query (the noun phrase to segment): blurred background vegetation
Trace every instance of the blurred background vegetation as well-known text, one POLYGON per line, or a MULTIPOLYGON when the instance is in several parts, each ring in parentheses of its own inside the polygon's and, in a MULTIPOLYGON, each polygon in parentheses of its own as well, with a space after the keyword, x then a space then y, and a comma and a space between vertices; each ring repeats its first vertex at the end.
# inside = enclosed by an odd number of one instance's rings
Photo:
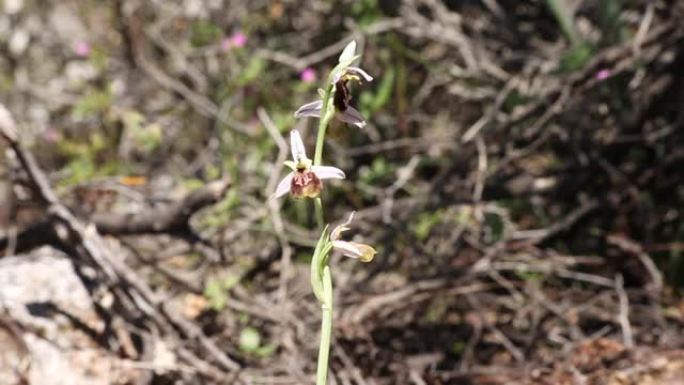
MULTIPOLYGON (((376 79, 353 90, 354 103, 370 123, 363 129, 336 124, 330 132, 324 159, 346 171, 348 180, 325 186, 326 217, 337 222, 357 210, 356 236, 377 247, 379 254, 370 266, 336 260, 337 311, 332 370, 338 383, 562 383, 570 371, 553 365, 576 355, 598 356, 595 350, 576 352, 583 341, 604 337, 624 348, 681 348, 684 306, 679 297, 684 281, 684 130, 684 36, 682 3, 663 0, 309 0, 305 1, 157 0, 74 1, 2 0, 0 8, 0 100, 19 121, 21 140, 34 152, 62 201, 83 220, 105 213, 136 213, 173 202, 211 181, 228 177, 232 184, 222 201, 193 217, 192 228, 206 248, 170 234, 111 237, 131 265, 254 376, 289 383, 309 383, 314 361, 318 315, 306 279, 308 258, 317 236, 309 202, 286 199, 276 211, 267 200, 281 174, 282 139, 296 127, 312 149, 315 121, 294 119, 293 110, 314 98, 342 48, 353 38, 360 42, 362 66, 376 79), (525 363, 551 372, 544 381, 531 375, 525 363), (630 339, 625 337, 623 292, 627 298, 630 339)), ((7 236, 45 218, 45 207, 39 202, 10 151, 0 170, 0 235, 7 236)), ((597 366, 572 364, 588 376, 615 368, 606 361, 597 366)), ((150 383, 168 383, 178 375, 165 373, 150 383)))

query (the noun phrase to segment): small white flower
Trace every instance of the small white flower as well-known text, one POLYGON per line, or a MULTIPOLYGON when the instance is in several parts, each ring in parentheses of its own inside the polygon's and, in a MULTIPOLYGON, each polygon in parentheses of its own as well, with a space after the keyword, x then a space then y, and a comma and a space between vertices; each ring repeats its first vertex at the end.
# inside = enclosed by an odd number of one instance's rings
POLYGON ((294 198, 301 198, 305 197, 314 198, 319 196, 322 189, 322 185, 321 180, 330 179, 344 179, 345 175, 343 171, 335 167, 329 166, 316 166, 312 165, 312 161, 307 157, 304 145, 298 130, 291 130, 291 141, 292 161, 286 161, 284 164, 293 170, 285 176, 278 185, 272 197, 277 198, 284 196, 289 192, 294 198))
POLYGON ((363 262, 371 262, 377 251, 370 245, 349 241, 340 240, 341 233, 349 229, 348 225, 350 224, 353 219, 354 213, 353 211, 346 222, 334 228, 329 236, 332 243, 333 249, 340 251, 344 255, 351 258, 357 259, 363 262))

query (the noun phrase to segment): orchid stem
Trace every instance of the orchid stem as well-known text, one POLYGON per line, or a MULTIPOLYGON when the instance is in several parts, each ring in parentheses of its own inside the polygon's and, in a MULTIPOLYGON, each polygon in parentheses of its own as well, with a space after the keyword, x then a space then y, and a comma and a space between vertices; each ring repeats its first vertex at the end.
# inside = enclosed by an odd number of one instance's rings
POLYGON ((320 197, 316 197, 318 198, 315 198, 315 211, 317 223, 319 227, 319 228, 323 228, 325 225, 324 212, 322 203, 322 199, 320 197))
MULTIPOLYGON (((326 385, 329 365, 329 359, 332 331, 333 299, 333 293, 332 280, 330 268, 327 264, 327 258, 323 257, 318 253, 316 260, 311 264, 313 279, 321 279, 315 284, 319 287, 323 286, 320 300, 322 309, 322 315, 320 341, 317 365, 316 385, 326 385)), ((332 117, 334 111, 329 109, 332 92, 332 86, 328 86, 324 97, 323 102, 317 135, 314 159, 314 165, 321 165, 326 131, 328 124, 332 117)), ((319 196, 315 201, 316 218, 320 228, 324 228, 325 222, 322 200, 319 196)), ((327 249, 324 256, 330 251, 327 249)))
POLYGON ((323 269, 322 279, 323 281, 323 296, 322 311, 321 332, 317 368, 316 385, 326 385, 327 381, 330 348, 332 335, 333 294, 332 279, 329 266, 326 265, 323 269))
MULTIPOLYGON (((328 111, 329 100, 332 93, 332 87, 329 86, 326 91, 321 111, 321 116, 318 129, 316 143, 314 158, 314 165, 321 165, 326 132, 327 126, 332 116, 328 111)), ((319 228, 323 228, 325 225, 324 213, 321 199, 319 196, 315 201, 315 208, 317 221, 319 228)))
POLYGON ((331 97, 332 91, 332 86, 328 86, 325 95, 323 99, 319 124, 317 135, 315 151, 314 158, 314 165, 321 165, 324 145, 326 131, 329 121, 331 120, 332 114, 329 113, 329 101, 331 97))

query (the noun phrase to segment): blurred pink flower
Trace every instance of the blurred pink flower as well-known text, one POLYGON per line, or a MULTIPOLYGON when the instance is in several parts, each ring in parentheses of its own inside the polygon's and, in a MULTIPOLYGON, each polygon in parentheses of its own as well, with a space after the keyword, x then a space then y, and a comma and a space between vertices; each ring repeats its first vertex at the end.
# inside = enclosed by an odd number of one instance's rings
POLYGON ((74 44, 74 45, 73 49, 75 54, 80 57, 85 57, 89 56, 91 51, 91 47, 89 43, 86 41, 79 41, 74 44))
POLYGON ((221 43, 222 50, 226 51, 235 48, 241 48, 245 46, 247 42, 248 38, 242 31, 239 31, 234 33, 230 36, 226 38, 225 37, 221 43))
POLYGON ((231 36, 231 40, 234 47, 240 48, 245 46, 247 42, 247 37, 244 33, 239 31, 235 33, 231 36))
POLYGON ((317 77, 315 70, 311 68, 305 68, 304 70, 300 72, 300 80, 306 83, 311 83, 315 81, 316 81, 317 77))
POLYGON ((596 73, 596 76, 597 80, 601 81, 605 80, 612 75, 612 72, 608 69, 602 69, 596 73))

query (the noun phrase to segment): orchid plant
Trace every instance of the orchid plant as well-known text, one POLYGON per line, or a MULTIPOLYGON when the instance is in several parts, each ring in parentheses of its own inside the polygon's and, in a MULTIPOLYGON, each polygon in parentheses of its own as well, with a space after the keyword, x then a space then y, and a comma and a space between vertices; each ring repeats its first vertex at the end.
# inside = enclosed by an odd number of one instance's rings
POLYGON ((362 69, 352 65, 361 56, 356 54, 356 42, 352 41, 345 48, 339 58, 339 62, 332 70, 328 76, 325 89, 318 89, 321 99, 304 105, 295 111, 295 117, 315 117, 319 119, 314 159, 308 159, 302 138, 297 130, 293 130, 290 135, 292 159, 284 164, 292 170, 279 183, 272 198, 279 198, 288 194, 297 199, 307 198, 314 199, 318 224, 322 231, 311 260, 311 285, 315 296, 321 304, 322 316, 320 340, 316 380, 316 385, 325 385, 327 381, 329 354, 332 332, 333 298, 333 287, 329 259, 332 252, 336 251, 345 256, 369 263, 377 252, 369 245, 342 239, 342 233, 348 230, 354 215, 353 211, 346 221, 329 232, 329 226, 325 224, 322 201, 320 195, 323 189, 322 179, 345 179, 345 173, 337 167, 321 165, 326 131, 328 125, 333 118, 360 128, 366 124, 362 114, 351 105, 351 93, 349 89, 349 82, 373 81, 372 77, 362 69))

